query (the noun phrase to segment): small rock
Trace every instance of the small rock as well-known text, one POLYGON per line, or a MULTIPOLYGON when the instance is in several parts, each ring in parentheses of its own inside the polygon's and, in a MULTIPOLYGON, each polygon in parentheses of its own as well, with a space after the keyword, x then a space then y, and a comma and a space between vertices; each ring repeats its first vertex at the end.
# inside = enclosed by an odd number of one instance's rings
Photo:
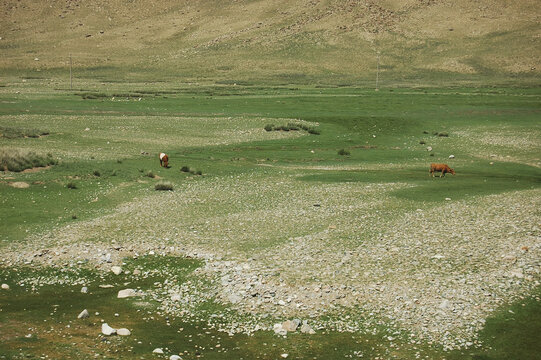
POLYGON ((315 334, 315 330, 305 321, 301 327, 300 331, 303 333, 314 334, 315 334))
POLYGON ((449 159, 453 159, 456 157, 453 155, 449 155, 449 159))
POLYGON ((153 353, 158 354, 164 354, 163 350, 160 348, 155 348, 153 351, 153 353))
POLYGON ((32 336, 32 334, 29 334, 25 335, 25 338, 31 338, 32 336))
POLYGON ((113 266, 111 269, 112 272, 116 275, 118 275, 122 273, 122 270, 120 266, 113 266))
POLYGON ((121 328, 116 330, 117 335, 122 336, 127 336, 131 335, 131 334, 130 330, 129 330, 125 328, 121 328))
POLYGON ((3 283, 1 286, 2 289, 5 290, 9 290, 10 288, 8 284, 3 283))
POLYGON ((81 288, 81 293, 88 293, 88 287, 85 286, 81 288))
POLYGON ((87 309, 85 309, 78 315, 78 319, 82 319, 90 317, 89 316, 89 311, 88 313, 87 309))
POLYGON ((273 329, 275 333, 276 334, 284 336, 287 335, 287 330, 283 329, 282 324, 280 323, 274 325, 273 329))
POLYGON ((171 301, 177 302, 181 300, 181 295, 179 294, 173 294, 171 297, 171 301))
POLYGON ((427 149, 428 152, 432 151, 434 149, 430 146, 428 146, 427 149))
POLYGON ((137 295, 134 289, 124 289, 119 291, 117 297, 120 298, 124 298, 137 296, 137 295))
POLYGON ((232 302, 230 303, 235 304, 241 301, 242 299, 239 295, 235 294, 230 294, 228 297, 229 302, 232 302))
POLYGON ((287 359, 288 355, 287 353, 283 353, 282 355, 281 353, 281 357, 285 359, 286 357, 287 359))
POLYGON ((133 272, 133 275, 138 275, 142 272, 138 269, 135 269, 133 272))
POLYGON ((295 332, 297 329, 299 325, 300 321, 298 323, 294 321, 288 320, 282 323, 282 328, 289 332, 295 332))
POLYGON ((171 355, 169 359, 170 360, 182 360, 182 358, 178 355, 171 355))
POLYGON ((102 326, 102 334, 106 335, 108 336, 116 333, 116 330, 108 325, 107 323, 103 323, 102 326))
POLYGON ((445 310, 449 308, 450 304, 449 300, 445 299, 444 299, 439 306, 440 309, 445 310))

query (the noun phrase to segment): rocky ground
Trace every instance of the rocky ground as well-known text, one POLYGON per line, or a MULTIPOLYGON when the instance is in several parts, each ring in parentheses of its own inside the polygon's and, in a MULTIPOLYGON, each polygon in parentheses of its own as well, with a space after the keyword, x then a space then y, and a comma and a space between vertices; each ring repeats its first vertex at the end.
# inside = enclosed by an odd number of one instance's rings
MULTIPOLYGON (((204 260, 204 266, 196 270, 189 282, 166 281, 144 295, 158 301, 163 312, 202 319, 229 333, 268 330, 282 334, 290 324, 282 321, 296 319, 298 328, 307 319, 305 330, 373 331, 382 325, 399 334, 408 329, 411 342, 440 343, 447 349, 477 346, 476 332, 482 328, 486 318, 502 304, 529 296, 541 280, 541 193, 538 189, 457 200, 450 199, 435 206, 397 199, 389 193, 408 185, 398 183, 378 184, 340 183, 302 185, 294 176, 283 176, 279 182, 263 175, 249 174, 240 179, 203 180, 166 194, 156 193, 122 206, 114 213, 30 237, 27 242, 4 247, 0 266, 15 266, 23 264, 56 265, 67 268, 92 265, 109 272, 126 257, 174 255, 195 257, 204 260), (234 311, 200 314, 198 306, 210 299, 226 304, 234 311), (170 219, 167 223, 154 221, 162 218, 170 219)), ((35 286, 66 281, 59 278, 32 279, 35 286)))

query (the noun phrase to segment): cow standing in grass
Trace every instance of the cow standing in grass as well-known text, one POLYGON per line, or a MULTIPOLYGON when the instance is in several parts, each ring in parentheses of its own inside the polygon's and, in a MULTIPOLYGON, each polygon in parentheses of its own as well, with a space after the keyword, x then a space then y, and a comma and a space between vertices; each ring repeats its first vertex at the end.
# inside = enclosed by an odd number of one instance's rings
POLYGON ((164 153, 160 153, 159 157, 160 161, 160 166, 162 166, 168 168, 168 155, 167 155, 164 153))
POLYGON ((450 173, 454 175, 455 175, 455 171, 448 166, 447 164, 439 163, 431 163, 430 170, 430 174, 433 178, 434 176, 434 172, 441 172, 440 177, 445 176, 445 173, 450 173))

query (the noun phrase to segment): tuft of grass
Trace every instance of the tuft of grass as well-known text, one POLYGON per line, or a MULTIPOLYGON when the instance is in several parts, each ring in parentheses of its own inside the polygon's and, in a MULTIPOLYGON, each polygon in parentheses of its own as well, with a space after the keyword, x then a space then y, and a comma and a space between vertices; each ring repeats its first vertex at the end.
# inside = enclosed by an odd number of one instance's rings
POLYGON ((101 174, 99 170, 94 170, 93 173, 94 176, 99 177, 101 176, 101 174))
POLYGON ((10 149, 0 149, 0 170, 18 172, 36 167, 44 167, 57 164, 57 160, 53 159, 52 154, 49 153, 45 155, 36 153, 32 151, 21 151, 10 149))
POLYGON ((77 187, 76 183, 75 183, 72 181, 71 181, 67 183, 66 186, 69 189, 77 189, 77 187))
POLYGON ((188 172, 186 173, 190 172, 190 168, 187 166, 182 166, 180 170, 182 172, 188 172))
POLYGON ((350 152, 349 151, 344 149, 340 149, 338 152, 338 155, 342 156, 346 156, 350 155, 350 152))
POLYGON ((161 181, 155 184, 155 190, 160 191, 172 191, 173 189, 173 184, 170 182, 165 181, 161 181))
POLYGON ((148 171, 145 176, 152 178, 155 178, 155 174, 151 171, 148 171))
POLYGON ((76 218, 77 220, 77 215, 75 214, 74 214, 70 217, 75 220, 76 218))
POLYGON ((273 130, 274 130, 274 125, 270 124, 266 124, 268 125, 265 125, 264 129, 268 132, 269 132, 273 130))

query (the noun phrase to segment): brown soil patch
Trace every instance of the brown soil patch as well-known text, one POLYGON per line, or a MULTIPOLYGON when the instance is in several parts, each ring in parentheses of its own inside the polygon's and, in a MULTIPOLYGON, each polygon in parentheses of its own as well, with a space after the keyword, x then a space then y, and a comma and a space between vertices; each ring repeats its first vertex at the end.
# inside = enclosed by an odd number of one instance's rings
POLYGON ((29 169, 23 170, 22 173, 32 173, 44 170, 50 169, 51 168, 50 164, 49 166, 43 167, 36 167, 29 169))
POLYGON ((8 185, 15 188, 27 188, 31 186, 28 183, 24 182, 9 182, 8 185))

